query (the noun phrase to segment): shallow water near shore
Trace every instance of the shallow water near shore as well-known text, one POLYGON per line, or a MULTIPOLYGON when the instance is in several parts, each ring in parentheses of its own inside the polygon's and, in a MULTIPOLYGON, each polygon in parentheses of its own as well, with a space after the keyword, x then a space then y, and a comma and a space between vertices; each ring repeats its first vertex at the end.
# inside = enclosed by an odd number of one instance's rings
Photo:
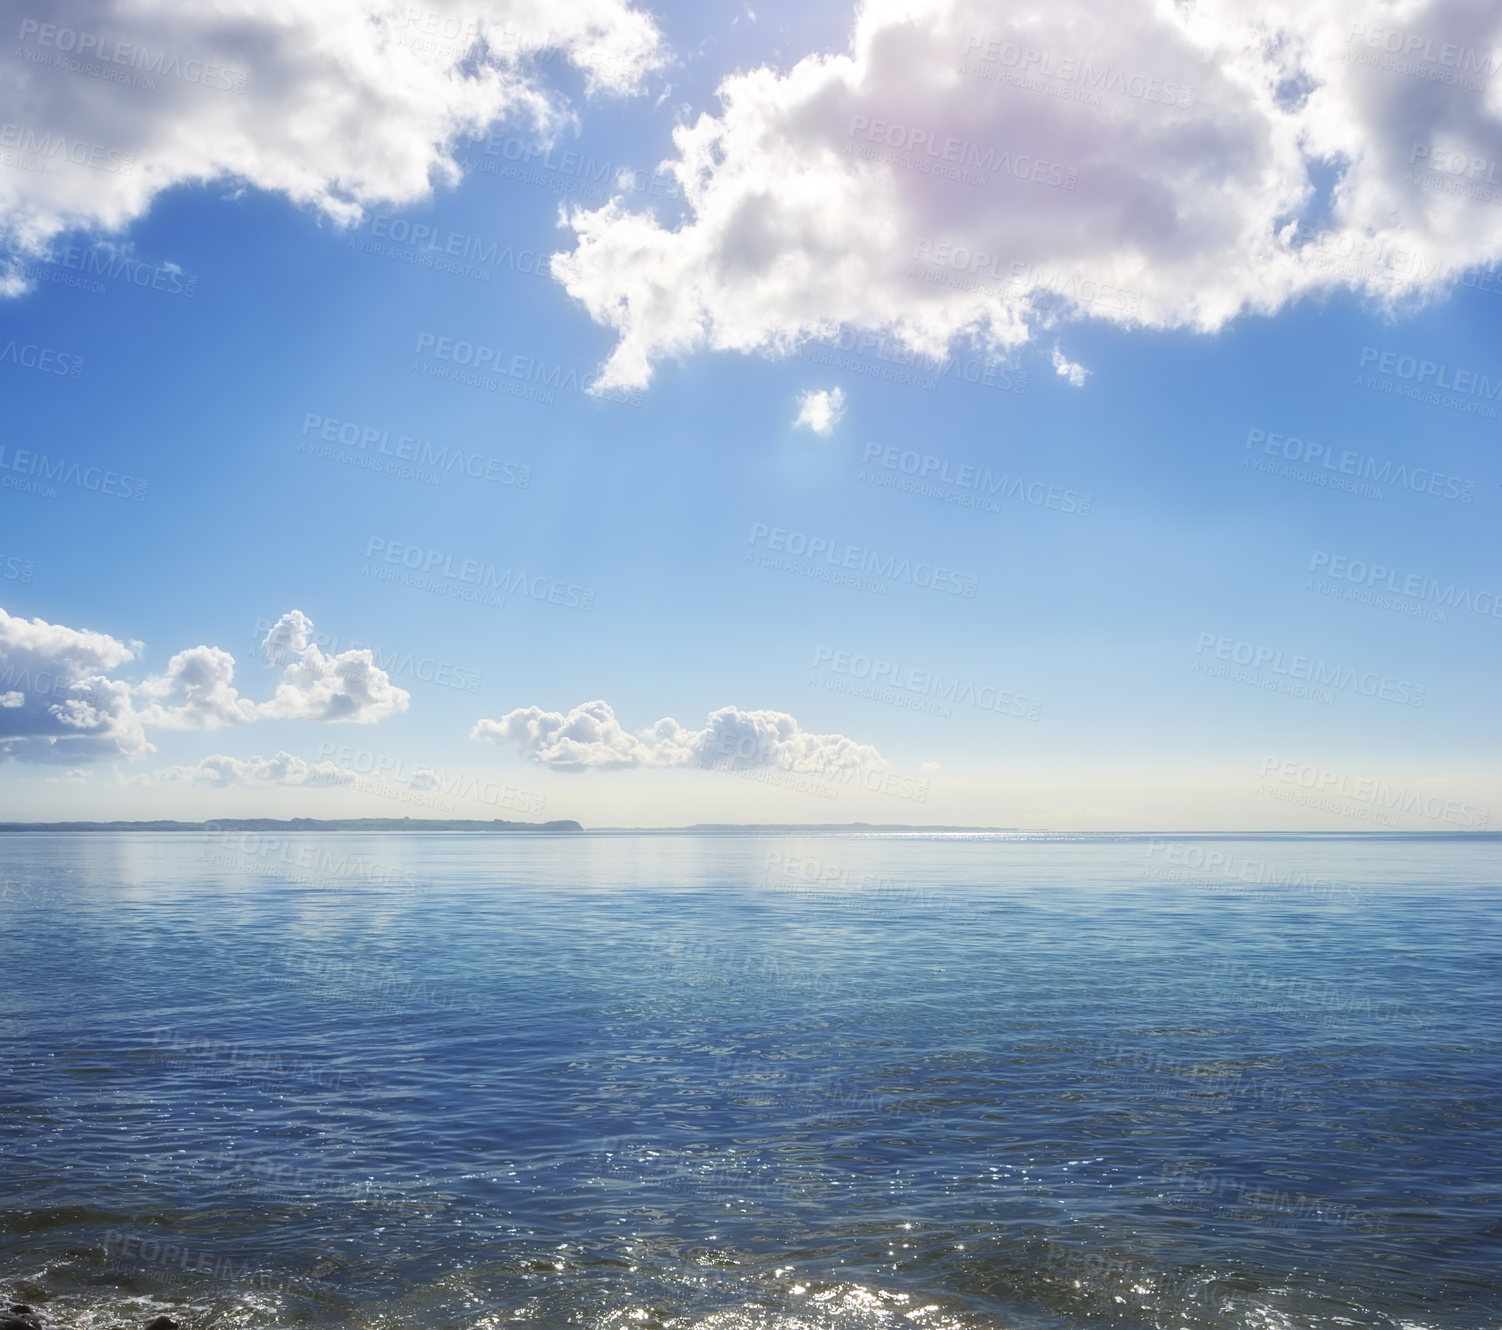
POLYGON ((8 946, 0 1015, 0 1286, 56 1326, 135 1327, 168 1310, 190 1330, 253 1325, 855 1327, 1465 1327, 1496 1327, 1502 1302, 1502 1023, 1498 836, 561 835, 96 833, 0 835, 0 918, 8 946))

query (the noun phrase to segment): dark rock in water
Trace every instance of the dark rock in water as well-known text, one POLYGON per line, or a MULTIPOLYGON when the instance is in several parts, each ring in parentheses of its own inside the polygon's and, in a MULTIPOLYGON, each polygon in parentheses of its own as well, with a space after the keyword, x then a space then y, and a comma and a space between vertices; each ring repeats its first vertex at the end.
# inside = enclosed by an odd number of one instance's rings
POLYGON ((180 1330, 180 1322, 167 1315, 163 1314, 156 1317, 146 1325, 145 1330, 180 1330))
POLYGON ((0 1330, 42 1330, 42 1322, 37 1313, 27 1304, 12 1304, 8 1310, 0 1314, 0 1330))

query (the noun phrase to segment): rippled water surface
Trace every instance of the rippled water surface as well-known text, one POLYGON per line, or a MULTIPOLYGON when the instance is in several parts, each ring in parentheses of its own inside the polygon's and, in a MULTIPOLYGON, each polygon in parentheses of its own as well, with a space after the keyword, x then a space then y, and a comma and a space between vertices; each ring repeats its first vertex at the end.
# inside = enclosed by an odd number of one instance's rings
POLYGON ((7 963, 0 1003, 0 1285, 59 1325, 134 1326, 169 1308, 192 1330, 253 1325, 852 1327, 1494 1327, 1502 1323, 1499 838, 1291 837, 1189 839, 977 836, 395 835, 223 836, 132 834, 0 836, 0 913, 7 963))

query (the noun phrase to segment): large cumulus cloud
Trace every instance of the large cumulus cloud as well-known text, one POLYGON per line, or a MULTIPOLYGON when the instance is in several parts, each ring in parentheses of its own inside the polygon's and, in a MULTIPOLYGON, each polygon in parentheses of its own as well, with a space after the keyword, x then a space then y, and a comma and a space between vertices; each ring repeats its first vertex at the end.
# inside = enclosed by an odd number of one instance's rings
POLYGON ((262 715, 285 719, 371 723, 407 709, 411 693, 393 685, 387 673, 375 665, 371 649, 354 649, 326 656, 311 639, 313 621, 295 609, 273 624, 262 644, 263 658, 285 663, 274 697, 259 708, 262 715))
POLYGON ((233 682, 235 660, 230 653, 218 647, 200 646, 174 654, 163 674, 149 678, 140 685, 138 693, 150 703, 142 712, 143 723, 175 729, 202 730, 254 720, 257 712, 255 704, 239 696, 233 682))
MULTIPOLYGON (((588 92, 630 92, 666 58, 652 18, 622 0, 429 0, 419 6, 388 0, 215 0, 22 0, 5 8, 0 83, 8 148, 36 167, 0 170, 0 241, 22 254, 44 254, 53 238, 72 228, 119 229, 144 213, 158 192, 184 183, 239 182, 278 192, 344 223, 355 220, 368 204, 418 201, 438 182, 458 179, 455 144, 502 117, 520 121, 545 137, 568 120, 568 110, 539 75, 539 57, 559 53, 584 75, 588 92)), ((8 288, 23 289, 13 266, 8 288)))
POLYGON ((1387 304, 1434 295, 1466 269, 1502 258, 1502 207, 1458 185, 1502 161, 1502 93, 1491 78, 1502 52, 1502 8, 1482 0, 1419 0, 1402 6, 1341 0, 1189 0, 1069 1, 998 6, 990 0, 866 0, 858 10, 848 51, 807 56, 784 72, 761 67, 724 80, 718 110, 676 130, 674 169, 688 204, 682 219, 628 209, 622 201, 568 213, 575 244, 551 269, 593 318, 619 335, 599 387, 644 385, 659 361, 707 348, 778 354, 843 326, 878 331, 916 353, 938 356, 962 341, 1002 354, 1072 316, 1129 326, 1215 331, 1243 312, 1271 313, 1301 295, 1347 286, 1387 304))
POLYGON ((141 644, 123 642, 105 633, 15 617, 0 608, 0 759, 48 763, 69 763, 111 757, 137 757, 153 751, 134 708, 131 686, 108 675, 134 658, 141 644))

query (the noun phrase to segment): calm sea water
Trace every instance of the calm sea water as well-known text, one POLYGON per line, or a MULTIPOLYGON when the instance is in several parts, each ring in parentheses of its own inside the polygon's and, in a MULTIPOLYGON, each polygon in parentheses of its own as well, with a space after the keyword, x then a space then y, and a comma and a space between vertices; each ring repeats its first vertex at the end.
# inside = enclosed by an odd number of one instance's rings
POLYGON ((451 835, 26 835, 0 836, 0 912, 6 955, 0 1026, 0 1286, 61 1324, 139 1327, 156 1310, 175 1310, 192 1330, 238 1326, 943 1327, 1496 1327, 1502 1302, 1499 838, 598 835, 516 838, 451 835))

